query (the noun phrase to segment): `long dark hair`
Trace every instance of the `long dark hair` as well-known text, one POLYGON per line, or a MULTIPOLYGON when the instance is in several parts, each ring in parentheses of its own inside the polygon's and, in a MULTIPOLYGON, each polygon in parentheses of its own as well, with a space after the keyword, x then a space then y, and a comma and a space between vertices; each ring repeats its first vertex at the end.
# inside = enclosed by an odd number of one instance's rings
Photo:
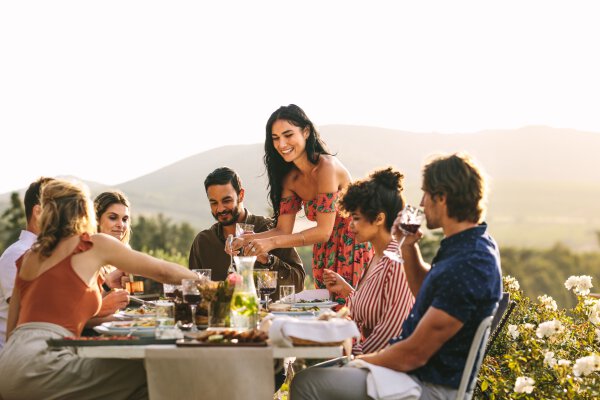
POLYGON ((287 175, 295 166, 293 162, 286 162, 277 151, 274 146, 272 136, 272 127, 276 120, 284 120, 295 126, 303 130, 308 127, 309 135, 306 141, 306 151, 308 159, 312 164, 317 164, 319 158, 321 154, 331 154, 313 124, 302 109, 296 105, 291 104, 287 106, 282 106, 272 113, 266 124, 266 130, 264 162, 269 181, 267 187, 271 204, 273 209, 273 217, 276 223, 278 218, 281 199, 281 195, 283 188, 283 180, 287 175))

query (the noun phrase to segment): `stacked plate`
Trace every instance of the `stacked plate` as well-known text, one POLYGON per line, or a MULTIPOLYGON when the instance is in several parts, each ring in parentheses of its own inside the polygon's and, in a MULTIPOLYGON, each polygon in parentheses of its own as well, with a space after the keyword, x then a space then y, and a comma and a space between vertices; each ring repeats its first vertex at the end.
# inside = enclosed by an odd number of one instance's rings
POLYGON ((153 337, 155 334, 155 325, 150 325, 150 320, 146 323, 142 323, 135 321, 113 321, 107 322, 93 328, 98 333, 113 336, 127 336, 127 335, 143 337, 153 337))

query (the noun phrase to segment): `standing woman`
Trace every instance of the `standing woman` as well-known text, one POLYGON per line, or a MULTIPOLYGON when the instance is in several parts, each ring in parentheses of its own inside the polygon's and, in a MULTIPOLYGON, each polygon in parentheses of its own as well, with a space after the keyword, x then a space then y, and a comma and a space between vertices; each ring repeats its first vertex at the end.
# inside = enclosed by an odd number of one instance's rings
POLYGON ((264 233, 244 236, 242 245, 247 245, 251 253, 260 254, 275 248, 286 248, 313 244, 313 256, 312 265, 316 288, 325 288, 322 271, 326 268, 338 273, 350 284, 354 286, 373 255, 369 245, 357 243, 350 229, 350 218, 342 216, 338 209, 339 192, 350 184, 351 177, 348 171, 338 159, 330 153, 313 124, 300 107, 292 104, 281 107, 272 114, 267 123, 264 160, 269 180, 269 196, 273 209, 277 227, 264 233), (293 233, 296 214, 303 207, 308 219, 317 222, 316 226, 297 233, 293 233))
POLYGON ((403 324, 414 304, 414 297, 408 285, 403 265, 389 258, 384 253, 384 249, 395 253, 398 249, 398 242, 392 237, 391 230, 396 216, 404 207, 405 202, 402 193, 402 184, 403 174, 390 168, 373 172, 369 178, 350 184, 341 198, 341 209, 351 214, 352 221, 350 226, 358 241, 372 243, 374 255, 355 289, 350 286, 336 272, 326 269, 323 277, 328 289, 337 295, 348 299, 348 304, 352 319, 357 323, 362 337, 353 345, 353 354, 373 353, 387 347, 389 340, 400 335, 403 324))
POLYGON ((197 275, 184 267, 132 250, 111 236, 96 232, 96 223, 92 203, 87 194, 81 187, 64 180, 56 180, 45 185, 41 197, 40 233, 34 245, 16 263, 18 269, 7 322, 7 343, 0 355, 0 399, 16 399, 101 398, 122 399, 147 398, 146 376, 142 360, 117 360, 80 358, 73 348, 50 349, 45 341, 66 336, 79 336, 85 323, 100 310, 101 298, 98 281, 102 265, 113 265, 129 273, 142 274, 158 281, 175 284, 184 279, 196 279, 197 275))

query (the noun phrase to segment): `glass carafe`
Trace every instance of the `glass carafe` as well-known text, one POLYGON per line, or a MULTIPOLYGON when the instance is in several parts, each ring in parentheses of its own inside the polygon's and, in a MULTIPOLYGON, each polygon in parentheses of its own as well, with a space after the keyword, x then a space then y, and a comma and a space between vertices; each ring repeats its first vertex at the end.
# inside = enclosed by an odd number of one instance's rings
POLYGON ((253 278, 253 268, 256 260, 256 256, 236 256, 234 259, 239 279, 237 280, 231 302, 231 327, 238 329, 253 329, 257 327, 258 319, 258 305, 259 303, 253 278))

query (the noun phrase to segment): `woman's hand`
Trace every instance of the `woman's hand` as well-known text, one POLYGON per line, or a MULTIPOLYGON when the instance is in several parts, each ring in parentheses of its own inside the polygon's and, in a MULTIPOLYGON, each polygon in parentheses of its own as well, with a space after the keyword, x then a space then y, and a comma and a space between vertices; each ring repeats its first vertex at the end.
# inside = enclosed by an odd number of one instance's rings
POLYGON ((347 297, 354 289, 347 283, 345 279, 335 272, 328 269, 324 269, 323 275, 323 279, 327 289, 331 293, 333 293, 342 297, 347 297))
POLYGON ((108 287, 112 289, 121 289, 125 287, 125 282, 129 280, 126 273, 118 269, 117 269, 109 273, 106 277, 105 282, 108 287))
POLYGON ((239 249, 241 249, 243 245, 243 239, 241 238, 234 238, 234 236, 230 234, 227 238, 225 242, 225 247, 224 251, 228 254, 234 256, 238 255, 239 251, 239 249))
POLYGON ((244 255, 249 256, 256 256, 269 253, 274 247, 273 242, 271 238, 264 239, 252 239, 248 240, 247 245, 244 249, 244 255))
POLYGON ((102 299, 102 304, 100 310, 96 316, 101 317, 113 314, 118 310, 126 307, 129 303, 129 296, 126 290, 116 289, 107 293, 102 299))

